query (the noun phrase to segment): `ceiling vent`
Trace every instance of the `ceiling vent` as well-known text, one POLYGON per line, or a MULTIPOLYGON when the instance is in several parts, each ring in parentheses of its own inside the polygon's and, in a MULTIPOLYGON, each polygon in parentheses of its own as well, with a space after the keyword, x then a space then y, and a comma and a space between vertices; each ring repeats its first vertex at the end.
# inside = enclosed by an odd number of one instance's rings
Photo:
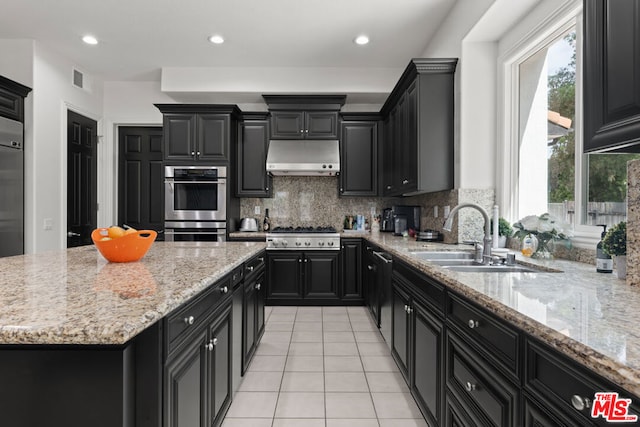
POLYGON ((76 69, 73 69, 73 73, 72 80, 73 85, 81 89, 84 89, 84 74, 80 71, 76 69))

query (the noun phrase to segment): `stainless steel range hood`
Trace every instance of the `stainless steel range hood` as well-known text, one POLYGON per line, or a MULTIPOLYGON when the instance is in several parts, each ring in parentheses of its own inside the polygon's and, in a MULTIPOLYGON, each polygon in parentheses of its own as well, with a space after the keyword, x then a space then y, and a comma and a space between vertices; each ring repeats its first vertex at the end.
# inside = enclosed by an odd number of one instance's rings
POLYGON ((339 141, 335 140, 270 140, 266 163, 267 172, 273 175, 292 176, 335 176, 340 170, 339 141))

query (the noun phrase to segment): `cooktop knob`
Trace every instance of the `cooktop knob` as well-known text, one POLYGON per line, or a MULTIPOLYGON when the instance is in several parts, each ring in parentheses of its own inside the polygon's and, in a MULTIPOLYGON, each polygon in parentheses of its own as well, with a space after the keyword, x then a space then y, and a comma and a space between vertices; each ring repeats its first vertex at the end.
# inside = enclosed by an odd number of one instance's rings
POLYGON ((300 246, 301 244, 301 242, 297 241, 296 242, 296 246, 300 246))
POLYGON ((288 245, 288 242, 285 240, 282 241, 282 246, 285 247, 288 245))
POLYGON ((328 244, 328 246, 334 246, 334 242, 333 241, 329 241, 328 244))
POLYGON ((312 245, 311 244, 311 242, 309 241, 305 241, 305 245, 308 246, 312 245))
POLYGON ((320 246, 324 246, 324 242, 323 241, 319 241, 321 242, 318 242, 319 247, 320 246))

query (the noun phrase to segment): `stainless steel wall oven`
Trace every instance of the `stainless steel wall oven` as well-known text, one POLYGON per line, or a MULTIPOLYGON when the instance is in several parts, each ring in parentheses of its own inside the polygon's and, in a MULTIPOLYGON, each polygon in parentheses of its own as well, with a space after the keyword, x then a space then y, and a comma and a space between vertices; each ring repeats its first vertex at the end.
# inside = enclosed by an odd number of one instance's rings
POLYGON ((225 241, 226 227, 227 168, 223 166, 165 166, 165 239, 169 241, 225 241))

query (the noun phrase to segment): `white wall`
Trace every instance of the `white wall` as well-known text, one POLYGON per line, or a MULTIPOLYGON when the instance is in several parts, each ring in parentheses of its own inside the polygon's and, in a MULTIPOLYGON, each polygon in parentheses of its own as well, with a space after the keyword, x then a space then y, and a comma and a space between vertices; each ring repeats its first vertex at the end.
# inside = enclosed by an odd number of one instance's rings
POLYGON ((104 122, 102 143, 99 147, 98 157, 99 161, 98 171, 99 175, 99 203, 101 207, 98 213, 98 226, 109 226, 117 223, 117 164, 118 152, 117 127, 121 125, 138 126, 162 126, 162 114, 153 104, 158 103, 176 103, 174 99, 160 91, 160 82, 104 82, 104 122))

